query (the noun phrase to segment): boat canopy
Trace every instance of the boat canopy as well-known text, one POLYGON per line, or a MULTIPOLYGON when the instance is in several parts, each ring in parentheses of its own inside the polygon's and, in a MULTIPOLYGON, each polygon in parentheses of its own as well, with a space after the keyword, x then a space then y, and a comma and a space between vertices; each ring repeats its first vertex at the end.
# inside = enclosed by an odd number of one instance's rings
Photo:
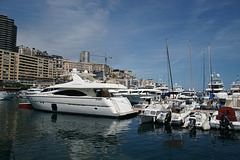
POLYGON ((222 107, 220 108, 219 108, 217 117, 216 118, 217 120, 221 120, 221 116, 223 115, 228 117, 227 118, 231 121, 237 121, 236 115, 235 114, 235 110, 233 108, 229 107, 222 107))

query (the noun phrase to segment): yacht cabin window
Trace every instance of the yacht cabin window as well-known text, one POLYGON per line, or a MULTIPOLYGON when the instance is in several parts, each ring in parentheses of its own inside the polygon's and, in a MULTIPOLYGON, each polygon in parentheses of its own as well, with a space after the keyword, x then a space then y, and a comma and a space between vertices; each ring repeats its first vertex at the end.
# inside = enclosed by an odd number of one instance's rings
POLYGON ((88 96, 86 94, 80 91, 74 90, 65 90, 61 91, 53 93, 55 95, 60 95, 75 96, 88 96))
POLYGON ((46 88, 42 91, 40 92, 50 92, 48 91, 58 90, 60 88, 46 88))
POLYGON ((138 93, 138 91, 133 91, 130 93, 138 93))
POLYGON ((110 92, 109 94, 108 89, 96 89, 94 90, 96 94, 96 97, 110 97, 110 92))

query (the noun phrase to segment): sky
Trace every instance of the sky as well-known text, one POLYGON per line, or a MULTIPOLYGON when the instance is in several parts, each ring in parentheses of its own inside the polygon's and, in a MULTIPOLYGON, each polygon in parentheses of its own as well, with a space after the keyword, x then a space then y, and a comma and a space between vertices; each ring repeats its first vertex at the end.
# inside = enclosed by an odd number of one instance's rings
MULTIPOLYGON (((0 0, 0 14, 8 15, 8 18, 14 19, 15 24, 18 28, 17 33, 17 45, 21 45, 45 51, 52 55, 59 55, 77 62, 82 51, 89 51, 91 55, 111 56, 113 59, 108 59, 107 64, 114 69, 118 69, 131 70, 138 79, 152 79, 156 82, 162 81, 168 84, 167 59, 166 42, 167 42, 171 67, 173 82, 183 86, 186 91, 191 87, 191 75, 190 52, 192 56, 193 85, 196 91, 203 91, 204 59, 205 56, 206 72, 206 81, 209 81, 209 52, 211 57, 212 71, 219 74, 223 81, 225 89, 229 89, 232 82, 236 81, 238 75, 240 75, 240 0, 0 0)), ((91 56, 89 61, 101 63, 104 63, 104 57, 91 56)))

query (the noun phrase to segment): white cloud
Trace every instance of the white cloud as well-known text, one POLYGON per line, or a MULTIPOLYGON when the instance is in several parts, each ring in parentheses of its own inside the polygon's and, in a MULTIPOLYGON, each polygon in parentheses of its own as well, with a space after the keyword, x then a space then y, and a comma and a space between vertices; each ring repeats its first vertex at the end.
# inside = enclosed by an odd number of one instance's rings
POLYGON ((72 0, 74 1, 62 0, 50 0, 46 1, 48 6, 42 11, 43 15, 39 16, 39 18, 35 23, 27 22, 31 23, 31 27, 20 29, 20 34, 19 43, 25 45, 32 45, 37 48, 43 48, 51 53, 62 55, 67 52, 68 58, 76 58, 76 54, 81 52, 81 49, 96 45, 97 47, 101 42, 105 35, 108 31, 106 26, 108 21, 109 13, 108 9, 104 9, 98 2, 94 1, 72 0))

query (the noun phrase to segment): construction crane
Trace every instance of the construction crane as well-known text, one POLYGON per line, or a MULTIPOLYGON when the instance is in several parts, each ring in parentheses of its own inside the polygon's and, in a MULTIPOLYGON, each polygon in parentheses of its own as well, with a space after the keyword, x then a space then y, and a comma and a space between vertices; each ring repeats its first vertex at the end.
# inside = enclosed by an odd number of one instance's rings
POLYGON ((106 56, 96 55, 91 54, 90 56, 103 57, 105 58, 105 63, 107 66, 107 60, 108 58, 112 59, 112 57, 106 55, 106 54, 104 55, 106 56))
POLYGON ((107 60, 108 58, 112 59, 113 58, 109 56, 108 57, 106 53, 104 56, 98 55, 92 55, 91 53, 91 56, 102 57, 104 57, 105 60, 104 73, 105 71, 103 79, 106 80, 107 74, 106 72, 107 68, 107 60))

